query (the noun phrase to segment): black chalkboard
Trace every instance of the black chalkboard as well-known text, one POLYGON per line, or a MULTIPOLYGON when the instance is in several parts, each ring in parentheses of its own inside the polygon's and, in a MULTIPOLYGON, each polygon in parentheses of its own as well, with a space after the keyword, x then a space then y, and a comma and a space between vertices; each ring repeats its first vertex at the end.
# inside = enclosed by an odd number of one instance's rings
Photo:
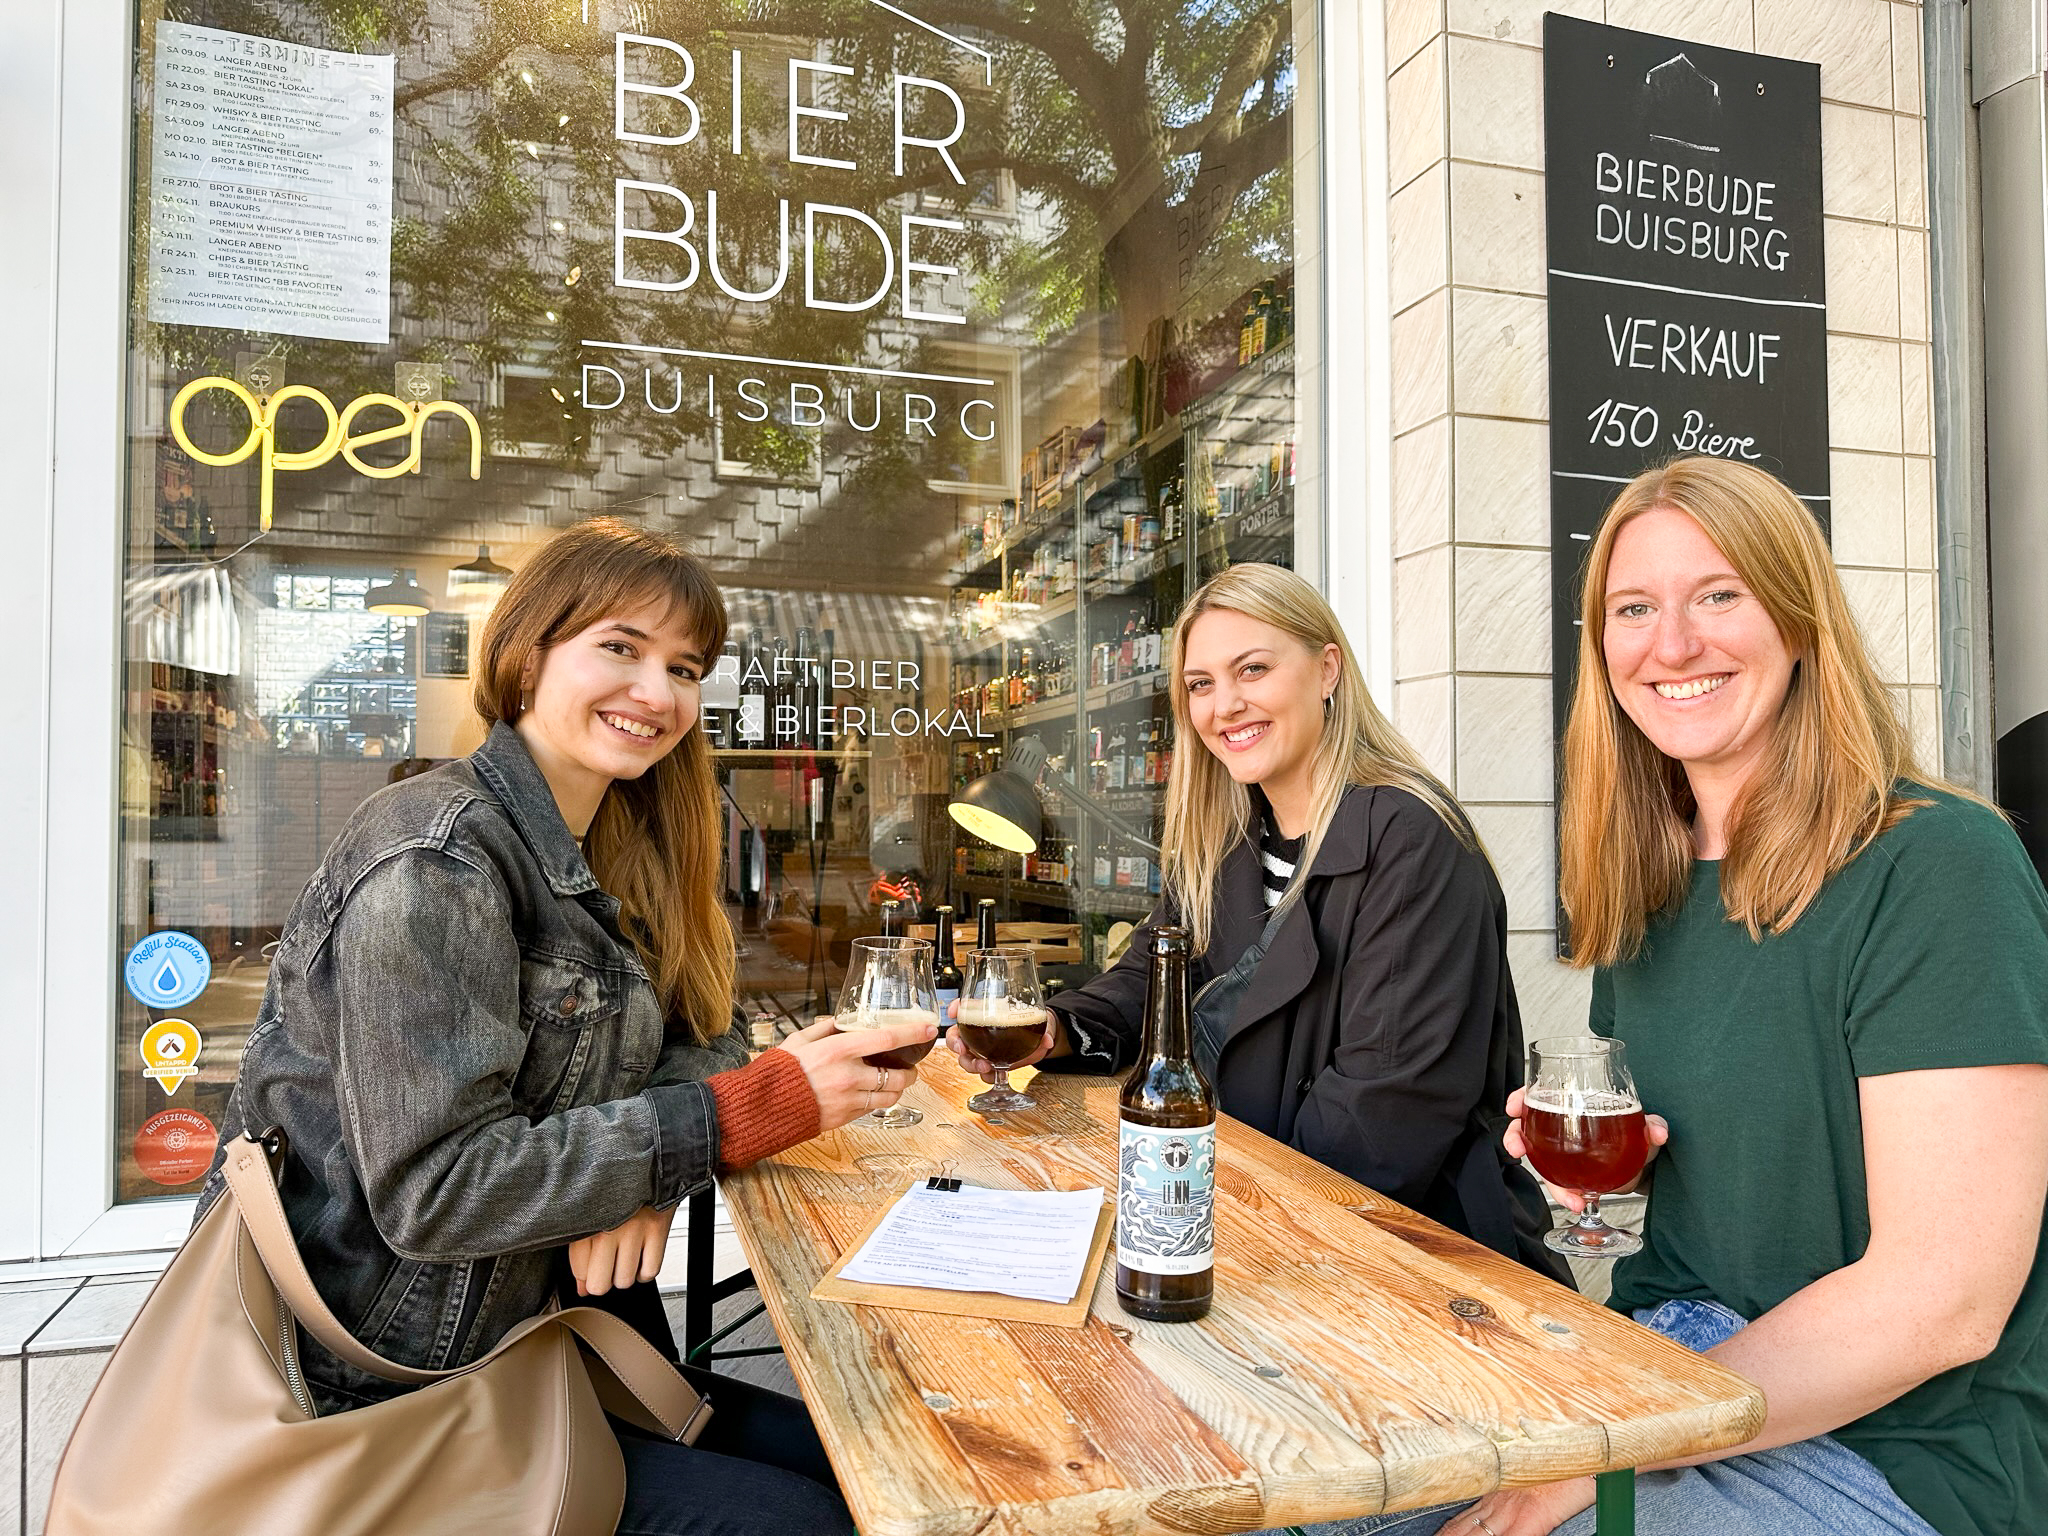
POLYGON ((1586 544, 1617 489, 1645 466, 1692 451, 1750 460, 1786 481, 1827 528, 1830 491, 1818 64, 1712 48, 1547 13, 1544 42, 1555 720, 1560 743, 1576 667, 1580 572, 1586 544))

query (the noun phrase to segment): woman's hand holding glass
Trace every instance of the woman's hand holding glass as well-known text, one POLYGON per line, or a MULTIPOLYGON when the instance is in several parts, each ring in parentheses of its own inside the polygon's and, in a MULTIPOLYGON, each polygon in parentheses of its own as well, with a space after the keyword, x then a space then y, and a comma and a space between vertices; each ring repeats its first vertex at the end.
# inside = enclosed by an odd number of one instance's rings
POLYGON ((886 1068, 862 1059, 887 1050, 931 1045, 937 1028, 929 1018, 854 1032, 840 1031, 830 1015, 786 1037, 775 1047, 797 1056, 820 1108, 820 1131, 836 1130, 873 1110, 892 1107, 916 1076, 915 1068, 886 1068))
MULTIPOLYGON (((1047 1057, 1071 1054, 1059 1017, 1048 1010, 1048 1019, 1041 1044, 1030 1054, 1002 1069, 1006 1071, 1020 1067, 1034 1065, 1047 1057)), ((994 1083, 998 1067, 972 1051, 956 1027, 948 1031, 946 1040, 963 1070, 979 1076, 986 1082, 994 1083)), ((961 1003, 956 1000, 947 1006, 948 1019, 957 1024, 961 1003)))
MULTIPOLYGON (((1526 1088, 1517 1088, 1510 1093, 1505 1106, 1510 1119, 1503 1135, 1503 1147, 1510 1157, 1520 1160, 1528 1158, 1529 1148, 1523 1125, 1526 1109, 1526 1088)), ((1652 1113, 1645 1113, 1645 1124, 1649 1147, 1648 1162, 1654 1162, 1658 1152, 1669 1140, 1670 1129, 1665 1117, 1652 1113)), ((1586 1200, 1580 1192, 1551 1185, 1546 1180, 1542 1187, 1553 1202, 1576 1213, 1583 1209, 1586 1200)), ((1639 1175, 1627 1188, 1609 1193, 1629 1193, 1641 1181, 1639 1175)))

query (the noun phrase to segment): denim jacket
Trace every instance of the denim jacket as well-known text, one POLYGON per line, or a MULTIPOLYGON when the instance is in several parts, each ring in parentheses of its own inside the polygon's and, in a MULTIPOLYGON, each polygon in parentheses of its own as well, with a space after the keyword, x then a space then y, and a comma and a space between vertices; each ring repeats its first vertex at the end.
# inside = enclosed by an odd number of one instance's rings
MULTIPOLYGON (((322 1297, 362 1343, 404 1364, 438 1369, 470 1362, 551 1297, 557 1252, 570 1240, 618 1225, 642 1206, 670 1207, 710 1181, 719 1149, 715 1105, 704 1078, 745 1062, 744 1033, 738 1026, 700 1047, 685 1021, 668 1018, 618 919, 618 902, 600 889, 519 735, 501 723, 471 758, 385 788, 357 809, 289 915, 221 1133, 224 1140, 279 1124, 290 1139, 281 1192, 291 1227, 322 1297)), ((305 1367, 322 1412, 353 1406, 403 1390, 353 1369, 305 1338, 305 1367)), ((223 1187, 218 1161, 202 1193, 202 1213, 223 1187)))

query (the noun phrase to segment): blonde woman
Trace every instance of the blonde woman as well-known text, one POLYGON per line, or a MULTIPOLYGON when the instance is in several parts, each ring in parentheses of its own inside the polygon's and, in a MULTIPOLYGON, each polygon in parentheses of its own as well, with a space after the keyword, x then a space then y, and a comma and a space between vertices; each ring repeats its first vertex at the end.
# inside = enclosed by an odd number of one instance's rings
MULTIPOLYGON (((1535 1182, 1499 1149, 1507 1094, 1519 1081, 1523 1037, 1505 950, 1506 912, 1500 886, 1463 813, 1376 707, 1331 608, 1309 582, 1279 566, 1248 564, 1228 569, 1194 593, 1177 620, 1170 666, 1177 742, 1167 794, 1164 897, 1147 925, 1183 924, 1193 935, 1197 987, 1244 964, 1251 978, 1228 1017, 1198 1010, 1196 1045, 1226 1111, 1332 1167, 1555 1277, 1564 1273, 1541 1243, 1546 1214, 1535 1182)), ((1146 975, 1142 932, 1118 964, 1082 988, 1057 996, 1042 1056, 1048 1068, 1109 1073, 1130 1066, 1138 1048, 1146 975)), ((952 1041, 969 1070, 986 1070, 953 1034, 952 1041)))
MULTIPOLYGON (((1874 672, 1815 521, 1767 473, 1735 463, 1691 457, 1642 474, 1618 495, 1589 550, 1576 695, 1567 736, 1561 874, 1577 964, 1596 968, 1591 1027, 1624 1040, 1645 1105, 1668 1120, 1668 1139, 1651 1168, 1644 1252, 1616 1264, 1613 1304, 1759 1383, 1769 1403, 1763 1432, 1736 1451, 1641 1479, 1638 1530, 1658 1532, 2022 1536, 2048 1517, 2048 1290, 2040 1236, 2048 1169, 2048 902, 2018 840, 1996 811, 1917 765, 1889 694, 1874 672)), ((1591 1480, 1494 1494, 1441 1527, 1459 1536, 1591 1531, 1591 1480)))

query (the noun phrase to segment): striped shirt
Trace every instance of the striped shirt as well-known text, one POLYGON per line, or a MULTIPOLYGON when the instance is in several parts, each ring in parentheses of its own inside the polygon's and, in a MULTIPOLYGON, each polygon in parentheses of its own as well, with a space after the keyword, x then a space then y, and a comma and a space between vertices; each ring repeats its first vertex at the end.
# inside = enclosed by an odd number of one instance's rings
POLYGON ((1288 839, 1282 837, 1269 810, 1261 815, 1258 848, 1262 867, 1264 903, 1269 910, 1278 904, 1294 874, 1304 848, 1305 836, 1288 839))

